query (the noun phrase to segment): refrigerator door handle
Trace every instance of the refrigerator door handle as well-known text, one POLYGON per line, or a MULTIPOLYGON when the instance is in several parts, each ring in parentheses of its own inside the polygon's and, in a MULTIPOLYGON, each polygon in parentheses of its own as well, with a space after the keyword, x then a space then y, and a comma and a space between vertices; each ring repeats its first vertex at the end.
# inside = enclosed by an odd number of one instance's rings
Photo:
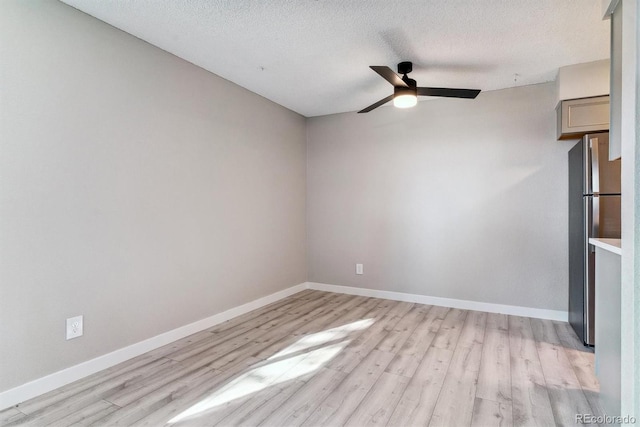
POLYGON ((584 204, 583 208, 584 212, 583 219, 584 217, 584 231, 583 229, 584 237, 584 253, 583 255, 585 263, 585 268, 588 264, 588 258, 590 252, 595 252, 595 246, 589 243, 589 237, 598 237, 593 234, 594 229, 593 212, 594 214, 593 205, 594 196, 587 196, 583 198, 584 204))
POLYGON ((599 146, 599 141, 597 137, 589 137, 589 145, 591 153, 591 193, 595 194, 599 193, 600 186, 599 185, 599 146))
POLYGON ((588 135, 583 138, 583 146, 585 147, 583 151, 583 194, 592 194, 591 168, 591 157, 592 159, 591 150, 591 143, 590 138, 588 135))
MULTIPOLYGON (((599 222, 600 216, 600 200, 599 196, 593 196, 591 201, 592 207, 590 211, 591 215, 590 221, 592 225, 591 226, 589 237, 593 237, 596 238, 600 237, 600 226, 599 222)), ((595 248, 592 244, 593 252, 595 252, 595 248)))
POLYGON ((599 198, 596 196, 588 196, 584 198, 584 207, 585 211, 584 216, 584 250, 583 255, 584 259, 583 302, 583 326, 584 324, 583 337, 584 343, 588 345, 594 345, 593 332, 593 321, 592 317, 593 313, 592 307, 594 302, 592 297, 593 295, 592 291, 594 282, 594 270, 595 246, 588 242, 590 237, 597 237, 598 227, 598 219, 599 198))

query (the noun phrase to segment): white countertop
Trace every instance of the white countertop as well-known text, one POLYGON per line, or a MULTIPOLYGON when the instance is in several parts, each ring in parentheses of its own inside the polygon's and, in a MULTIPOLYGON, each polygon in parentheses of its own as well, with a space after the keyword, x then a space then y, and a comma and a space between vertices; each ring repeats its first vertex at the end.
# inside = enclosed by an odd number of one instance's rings
POLYGON ((589 243, 595 246, 619 255, 621 255, 621 239, 601 238, 589 238, 589 243))

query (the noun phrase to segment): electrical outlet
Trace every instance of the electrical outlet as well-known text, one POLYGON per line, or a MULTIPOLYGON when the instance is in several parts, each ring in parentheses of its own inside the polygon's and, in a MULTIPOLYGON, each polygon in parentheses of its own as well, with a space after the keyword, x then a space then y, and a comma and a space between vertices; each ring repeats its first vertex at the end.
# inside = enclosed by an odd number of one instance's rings
POLYGON ((356 274, 359 275, 363 275, 363 264, 356 264, 356 274))
POLYGON ((79 337, 83 335, 83 316, 81 315, 70 318, 66 319, 66 339, 68 340, 79 337))

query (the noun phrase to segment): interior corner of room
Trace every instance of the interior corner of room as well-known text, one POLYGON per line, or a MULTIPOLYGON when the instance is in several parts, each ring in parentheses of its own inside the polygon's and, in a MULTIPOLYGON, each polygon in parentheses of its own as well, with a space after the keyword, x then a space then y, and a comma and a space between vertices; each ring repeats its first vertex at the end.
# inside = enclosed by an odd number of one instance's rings
MULTIPOLYGON (((82 1, 6 0, 0 3, 0 356, 0 410, 307 289, 571 323, 586 352, 593 347, 606 413, 640 415, 640 173, 638 133, 638 7, 635 1, 601 0, 603 18, 610 21, 611 57, 559 66, 553 79, 484 90, 474 100, 430 99, 403 111, 390 106, 357 115, 354 108, 312 115, 277 102, 278 94, 254 92, 119 29, 80 11, 82 1)), ((375 101, 377 86, 354 85, 375 101)))

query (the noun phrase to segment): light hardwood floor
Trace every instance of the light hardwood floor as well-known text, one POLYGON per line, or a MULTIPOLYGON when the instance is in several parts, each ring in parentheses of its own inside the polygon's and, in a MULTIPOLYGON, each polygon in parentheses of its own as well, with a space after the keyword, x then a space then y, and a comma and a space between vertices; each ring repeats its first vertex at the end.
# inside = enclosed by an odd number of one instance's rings
POLYGON ((287 426, 358 426, 379 425, 402 426, 532 426, 575 425, 575 414, 602 414, 598 398, 598 384, 593 373, 593 354, 585 350, 566 323, 308 290, 188 337, 1 412, 0 425, 66 425, 287 426))

